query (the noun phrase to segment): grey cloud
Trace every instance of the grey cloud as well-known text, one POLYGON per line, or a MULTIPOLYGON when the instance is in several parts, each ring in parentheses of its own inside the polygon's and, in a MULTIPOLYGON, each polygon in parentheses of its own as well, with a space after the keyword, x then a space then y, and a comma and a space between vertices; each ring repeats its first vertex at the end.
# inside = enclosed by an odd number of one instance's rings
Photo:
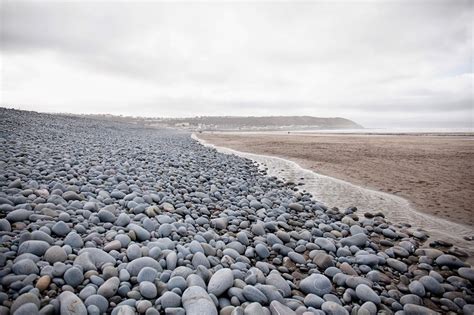
POLYGON ((425 113, 462 111, 472 114, 472 26, 473 11, 471 1, 428 1, 333 2, 217 3, 122 2, 62 1, 42 2, 24 1, 2 1, 1 18, 1 52, 5 62, 2 89, 4 103, 36 103, 48 110, 57 110, 60 104, 67 104, 72 110, 128 112, 126 104, 135 104, 133 111, 157 116, 178 115, 183 113, 208 114, 300 114, 342 116, 356 109, 363 113, 373 112, 380 116, 389 112, 425 113), (33 70, 40 75, 31 79, 33 70), (83 105, 78 109, 78 97, 83 105))

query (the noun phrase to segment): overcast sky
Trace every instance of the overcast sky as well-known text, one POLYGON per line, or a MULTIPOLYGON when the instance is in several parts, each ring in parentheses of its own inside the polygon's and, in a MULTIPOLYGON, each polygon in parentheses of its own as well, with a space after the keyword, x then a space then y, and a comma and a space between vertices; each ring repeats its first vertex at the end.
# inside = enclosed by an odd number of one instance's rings
POLYGON ((308 115, 328 117, 338 116, 352 119, 368 127, 391 126, 428 126, 432 124, 473 126, 473 1, 432 1, 322 2, 198 2, 192 3, 104 1, 1 1, 1 105, 44 112, 107 113, 141 116, 250 115, 308 115))

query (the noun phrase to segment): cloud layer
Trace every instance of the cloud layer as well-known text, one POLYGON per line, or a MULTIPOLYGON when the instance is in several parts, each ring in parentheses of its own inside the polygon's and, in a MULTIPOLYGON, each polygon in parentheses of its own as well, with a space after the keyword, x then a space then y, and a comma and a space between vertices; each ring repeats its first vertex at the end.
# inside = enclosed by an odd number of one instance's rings
POLYGON ((291 115, 344 116, 370 126, 424 124, 435 123, 473 125, 473 10, 471 1, 288 2, 262 3, 218 2, 175 3, 163 2, 80 2, 76 1, 48 2, 3 1, 1 7, 1 105, 51 112, 104 113, 149 116, 240 115, 291 115))

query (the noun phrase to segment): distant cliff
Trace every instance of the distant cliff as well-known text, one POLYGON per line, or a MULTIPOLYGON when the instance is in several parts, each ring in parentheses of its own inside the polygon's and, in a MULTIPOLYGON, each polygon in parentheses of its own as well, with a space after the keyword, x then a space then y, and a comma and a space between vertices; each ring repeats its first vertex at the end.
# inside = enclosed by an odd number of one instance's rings
POLYGON ((308 116, 263 116, 259 117, 251 116, 202 116, 187 118, 152 118, 123 116, 105 115, 84 115, 92 118, 106 120, 124 121, 137 124, 159 127, 199 130, 289 130, 320 129, 359 129, 364 127, 348 119, 338 117, 332 118, 324 118, 308 116))
POLYGON ((338 117, 334 118, 325 118, 306 116, 267 116, 257 117, 251 116, 247 117, 233 116, 204 116, 200 117, 175 119, 164 119, 159 121, 160 124, 164 124, 170 126, 194 128, 205 130, 290 130, 313 129, 357 129, 364 127, 348 119, 338 117))

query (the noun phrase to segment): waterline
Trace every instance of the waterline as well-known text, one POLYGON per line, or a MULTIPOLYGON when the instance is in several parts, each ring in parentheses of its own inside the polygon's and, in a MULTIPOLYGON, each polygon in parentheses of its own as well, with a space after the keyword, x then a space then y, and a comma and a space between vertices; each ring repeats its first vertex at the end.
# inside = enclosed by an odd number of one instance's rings
POLYGON ((342 180, 322 175, 304 168, 292 161, 278 157, 243 152, 224 147, 216 146, 200 138, 196 134, 192 134, 192 138, 204 145, 215 149, 219 152, 226 154, 232 154, 252 160, 267 171, 268 176, 273 176, 296 183, 303 182, 299 188, 308 192, 318 201, 330 207, 345 208, 355 206, 362 212, 382 212, 389 221, 395 224, 409 224, 414 228, 421 228, 429 233, 431 240, 439 239, 453 243, 459 248, 469 253, 470 257, 474 259, 474 244, 463 238, 473 236, 472 227, 452 222, 424 213, 420 212, 413 208, 408 200, 394 195, 358 186, 342 180))

